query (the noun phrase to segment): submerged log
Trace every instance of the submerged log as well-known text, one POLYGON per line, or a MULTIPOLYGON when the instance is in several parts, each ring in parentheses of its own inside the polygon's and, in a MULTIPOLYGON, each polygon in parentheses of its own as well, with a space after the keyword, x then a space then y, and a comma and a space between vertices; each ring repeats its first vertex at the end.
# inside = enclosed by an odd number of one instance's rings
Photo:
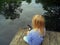
MULTIPOLYGON (((48 31, 47 31, 42 45, 60 45, 60 32, 48 31)), ((25 41, 24 43, 23 36, 26 35, 26 31, 29 29, 20 29, 15 36, 10 43, 10 45, 28 45, 25 41)))

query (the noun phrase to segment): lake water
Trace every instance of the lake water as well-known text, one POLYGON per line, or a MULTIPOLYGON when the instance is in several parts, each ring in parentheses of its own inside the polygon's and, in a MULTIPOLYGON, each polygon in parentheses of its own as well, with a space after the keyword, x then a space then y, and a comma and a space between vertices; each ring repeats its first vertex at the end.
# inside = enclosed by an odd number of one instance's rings
MULTIPOLYGON (((9 45, 10 42, 16 33, 19 29, 20 28, 26 28, 27 26, 27 24, 31 24, 31 20, 34 15, 39 14, 43 15, 46 11, 45 9, 44 11, 43 4, 38 1, 37 2, 36 4, 36 0, 29 0, 29 3, 28 0, 26 1, 21 1, 21 2, 17 8, 20 9, 22 9, 22 13, 17 10, 16 14, 17 13, 19 13, 19 18, 14 18, 14 20, 12 20, 10 19, 11 15, 8 19, 4 19, 7 18, 5 16, 7 15, 0 14, 0 45, 9 45)), ((8 12, 7 11, 7 13, 8 13, 8 12)))

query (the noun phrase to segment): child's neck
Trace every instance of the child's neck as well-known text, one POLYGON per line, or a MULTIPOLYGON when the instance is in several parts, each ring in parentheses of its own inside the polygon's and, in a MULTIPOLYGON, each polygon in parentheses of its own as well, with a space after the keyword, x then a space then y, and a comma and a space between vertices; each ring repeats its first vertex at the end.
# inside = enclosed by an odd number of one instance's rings
POLYGON ((40 31, 40 29, 36 28, 33 29, 36 31, 40 31))

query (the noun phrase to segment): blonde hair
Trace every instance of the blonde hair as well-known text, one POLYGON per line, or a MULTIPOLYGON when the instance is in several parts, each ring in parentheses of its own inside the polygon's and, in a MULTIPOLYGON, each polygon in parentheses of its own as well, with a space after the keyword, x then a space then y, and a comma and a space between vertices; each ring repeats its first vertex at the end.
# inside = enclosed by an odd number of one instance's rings
POLYGON ((32 25, 33 29, 40 29, 40 33, 43 34, 44 34, 44 33, 45 21, 44 17, 41 15, 35 15, 34 17, 33 15, 32 21, 32 25))

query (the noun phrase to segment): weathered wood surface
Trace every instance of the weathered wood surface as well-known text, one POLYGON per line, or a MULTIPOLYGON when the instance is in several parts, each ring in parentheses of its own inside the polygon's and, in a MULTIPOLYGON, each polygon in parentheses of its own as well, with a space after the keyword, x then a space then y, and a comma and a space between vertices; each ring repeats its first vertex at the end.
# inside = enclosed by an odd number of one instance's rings
MULTIPOLYGON (((44 39, 44 41, 42 45, 60 45, 60 32, 56 32, 48 31, 47 30, 46 35, 44 39)), ((26 31, 29 29, 20 29, 15 36, 11 42, 10 45, 29 45, 27 43, 23 41, 23 36, 26 35, 26 31)))

